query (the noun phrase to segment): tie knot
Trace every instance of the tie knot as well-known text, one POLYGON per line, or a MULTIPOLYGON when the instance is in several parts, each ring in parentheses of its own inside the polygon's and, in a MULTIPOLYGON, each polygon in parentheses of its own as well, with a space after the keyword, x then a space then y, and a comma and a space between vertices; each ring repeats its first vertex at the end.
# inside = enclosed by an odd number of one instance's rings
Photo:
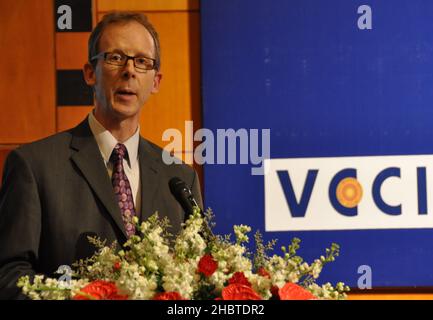
POLYGON ((128 153, 126 148, 124 144, 122 144, 118 143, 114 148, 112 153, 112 157, 114 157, 114 159, 121 159, 128 158, 128 153))

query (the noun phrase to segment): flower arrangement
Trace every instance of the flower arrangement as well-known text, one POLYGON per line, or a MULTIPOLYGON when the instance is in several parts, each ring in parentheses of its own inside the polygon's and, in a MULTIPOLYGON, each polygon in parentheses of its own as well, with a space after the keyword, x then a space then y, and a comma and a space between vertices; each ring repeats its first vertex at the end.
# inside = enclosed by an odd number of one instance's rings
POLYGON ((32 279, 28 276, 21 277, 18 282, 22 292, 32 299, 119 300, 131 299, 178 300, 192 299, 197 300, 250 300, 273 299, 287 300, 294 299, 345 299, 349 288, 342 283, 338 283, 334 288, 330 283, 320 286, 315 282, 324 265, 334 260, 339 255, 339 247, 334 243, 326 252, 326 256, 322 256, 309 264, 296 254, 300 240, 295 238, 289 246, 282 248, 283 256, 266 254, 277 244, 275 240, 265 244, 259 231, 254 235, 256 248, 254 253, 250 252, 246 245, 249 241, 248 234, 252 229, 244 225, 234 226, 234 242, 229 235, 216 237, 212 232, 214 215, 209 208, 204 215, 197 207, 184 224, 180 233, 175 238, 167 232, 170 222, 166 219, 159 219, 157 213, 141 224, 135 219, 137 234, 130 237, 120 250, 116 242, 108 246, 96 236, 88 240, 98 248, 93 256, 75 263, 71 279, 63 280, 37 275, 32 279))

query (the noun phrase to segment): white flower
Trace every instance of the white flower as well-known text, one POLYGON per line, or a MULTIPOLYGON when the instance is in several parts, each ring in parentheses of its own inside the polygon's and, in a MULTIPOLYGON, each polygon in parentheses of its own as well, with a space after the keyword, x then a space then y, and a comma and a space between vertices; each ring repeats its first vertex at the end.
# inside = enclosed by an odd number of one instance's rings
POLYGON ((251 227, 244 225, 235 225, 234 227, 234 231, 236 239, 236 243, 239 244, 243 243, 244 242, 248 242, 249 240, 248 236, 245 234, 251 231, 251 227))
POLYGON ((163 286, 164 290, 168 292, 175 292, 179 293, 182 297, 187 299, 191 299, 195 288, 194 283, 195 278, 194 275, 196 268, 195 266, 196 264, 195 260, 193 260, 180 263, 176 263, 168 264, 165 270, 163 278, 162 276, 163 286))
POLYGON ((322 271, 323 265, 321 261, 322 260, 316 259, 312 265, 311 264, 312 271, 312 275, 314 279, 317 279, 322 271))
POLYGON ((272 284, 271 279, 255 274, 251 272, 244 272, 245 275, 252 286, 252 289, 256 292, 264 299, 269 299, 272 295, 270 290, 272 286, 272 284))
POLYGON ((156 276, 147 277, 139 273, 139 266, 136 264, 125 264, 122 268, 119 277, 116 282, 117 287, 123 294, 127 294, 130 299, 141 299, 145 300, 153 298, 154 295, 157 288, 156 276))
POLYGON ((230 278, 225 272, 218 270, 217 270, 209 277, 209 281, 214 285, 215 285, 216 290, 220 291, 224 288, 226 281, 230 278))

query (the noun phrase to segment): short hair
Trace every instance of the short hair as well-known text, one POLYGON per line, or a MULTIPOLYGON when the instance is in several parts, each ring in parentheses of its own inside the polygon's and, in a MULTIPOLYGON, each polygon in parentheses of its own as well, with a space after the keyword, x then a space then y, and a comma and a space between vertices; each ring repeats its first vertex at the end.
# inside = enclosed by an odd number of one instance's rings
POLYGON ((103 16, 102 20, 96 25, 91 34, 88 41, 88 60, 95 68, 96 64, 91 61, 92 57, 93 57, 99 53, 99 42, 103 32, 107 26, 111 24, 132 22, 133 21, 137 22, 144 26, 148 32, 149 32, 153 39, 155 47, 155 69, 159 72, 161 64, 160 57, 160 45, 159 38, 158 34, 153 26, 145 15, 140 13, 127 11, 122 12, 116 11, 112 11, 103 16))

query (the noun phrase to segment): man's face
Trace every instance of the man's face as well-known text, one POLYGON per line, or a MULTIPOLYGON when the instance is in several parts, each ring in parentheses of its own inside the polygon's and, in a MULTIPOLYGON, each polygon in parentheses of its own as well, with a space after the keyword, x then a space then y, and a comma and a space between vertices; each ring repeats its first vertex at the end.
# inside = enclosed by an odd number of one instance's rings
MULTIPOLYGON (((105 118, 106 121, 120 121, 129 118, 134 118, 138 120, 140 109, 148 99, 151 93, 155 93, 158 91, 161 74, 155 70, 144 71, 135 69, 134 62, 130 59, 124 67, 107 64, 101 57, 97 62, 95 70, 90 64, 86 65, 84 71, 87 84, 94 86, 96 101, 96 112, 105 118)), ((99 42, 99 52, 120 52, 130 56, 144 56, 155 59, 155 45, 152 37, 145 27, 134 21, 125 23, 117 23, 109 25, 103 32, 99 42)))

